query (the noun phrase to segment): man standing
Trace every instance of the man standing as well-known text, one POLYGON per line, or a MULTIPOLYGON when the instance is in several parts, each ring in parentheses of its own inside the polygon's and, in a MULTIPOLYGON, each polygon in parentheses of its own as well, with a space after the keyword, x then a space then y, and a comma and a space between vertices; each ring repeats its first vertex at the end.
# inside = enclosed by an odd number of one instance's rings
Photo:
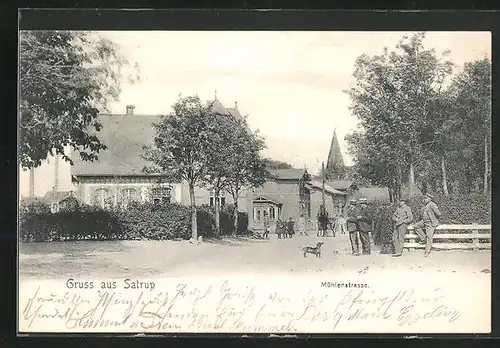
POLYGON ((306 222, 304 217, 303 214, 301 214, 298 220, 298 228, 300 235, 307 235, 306 230, 306 222))
POLYGON ((413 222, 413 215, 410 207, 406 203, 403 199, 400 199, 398 207, 394 213, 392 219, 394 223, 393 237, 393 241, 395 253, 393 255, 394 257, 398 257, 402 255, 405 234, 407 233, 408 225, 413 222))
POLYGON ((358 217, 360 214, 359 210, 357 206, 357 201, 351 198, 348 209, 347 224, 347 229, 349 233, 349 237, 352 249, 352 253, 355 257, 359 255, 358 232, 358 217))
POLYGON ((428 257, 430 253, 432 248, 433 237, 436 227, 440 224, 438 219, 441 215, 441 213, 436 205, 433 201, 433 196, 429 194, 426 194, 423 200, 424 206, 422 209, 422 219, 413 226, 417 235, 418 235, 421 241, 425 240, 426 244, 425 253, 425 257, 428 257), (425 232, 423 231, 422 227, 425 227, 425 232))
POLYGON ((266 239, 270 238, 269 237, 270 224, 270 220, 267 212, 264 212, 264 233, 263 237, 266 239))
POLYGON ((289 221, 287 223, 287 232, 288 238, 292 238, 292 237, 295 232, 294 233, 294 228, 295 222, 294 222, 292 217, 289 217, 289 221))
POLYGON ((363 254, 366 255, 370 254, 371 252, 370 232, 372 232, 372 219, 368 210, 368 203, 366 198, 360 198, 359 203, 358 227, 361 245, 363 254))
POLYGON ((318 232, 317 236, 320 237, 324 237, 326 236, 328 220, 328 213, 323 205, 321 205, 317 216, 318 226, 318 232))

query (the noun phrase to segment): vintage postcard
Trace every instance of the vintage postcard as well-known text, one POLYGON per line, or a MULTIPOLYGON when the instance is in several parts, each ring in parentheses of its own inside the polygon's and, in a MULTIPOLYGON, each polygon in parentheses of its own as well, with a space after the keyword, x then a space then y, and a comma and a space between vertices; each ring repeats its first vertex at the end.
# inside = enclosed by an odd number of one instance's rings
POLYGON ((490 333, 491 323, 491 33, 487 32, 220 31, 19 31, 19 178, 18 333, 235 333, 256 334, 357 333, 490 333))

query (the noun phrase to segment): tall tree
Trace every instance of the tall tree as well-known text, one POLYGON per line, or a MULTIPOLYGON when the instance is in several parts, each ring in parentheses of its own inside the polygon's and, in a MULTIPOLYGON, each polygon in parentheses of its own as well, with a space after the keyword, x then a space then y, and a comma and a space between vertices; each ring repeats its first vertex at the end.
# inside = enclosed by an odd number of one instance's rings
POLYGON ((419 33, 409 37, 405 36, 390 53, 386 47, 383 54, 370 57, 364 54, 357 59, 354 73, 355 85, 347 92, 351 100, 351 111, 360 121, 360 127, 355 136, 349 138, 351 152, 355 157, 355 162, 359 162, 356 157, 362 158, 366 165, 374 167, 369 170, 363 169, 372 181, 386 182, 396 199, 400 194, 402 183, 409 181, 410 191, 414 191, 415 170, 422 160, 421 153, 420 133, 427 125, 427 121, 434 117, 431 105, 437 94, 442 87, 446 77, 451 73, 452 63, 445 59, 439 58, 434 49, 426 50, 423 45, 424 33, 419 33), (389 177, 378 177, 376 170, 380 170, 389 177))
POLYGON ((145 172, 161 173, 167 178, 173 181, 186 181, 189 187, 192 227, 192 238, 197 240, 197 213, 195 197, 195 186, 205 184, 206 176, 208 171, 209 153, 212 149, 213 127, 210 117, 210 106, 203 105, 198 96, 190 96, 186 97, 179 97, 178 101, 172 107, 173 111, 169 114, 161 117, 160 121, 154 125, 155 133, 154 146, 145 146, 144 158, 151 162, 151 166, 144 168, 145 172))
MULTIPOLYGON (((50 155, 58 154, 72 164, 71 158, 63 151, 66 146, 78 151, 82 160, 96 160, 98 152, 106 147, 91 130, 100 131, 101 125, 97 119, 98 112, 106 110, 110 101, 118 100, 121 84, 127 76, 127 71, 130 66, 126 59, 121 55, 118 46, 111 41, 87 32, 71 31, 21 31, 20 37, 20 165, 25 169, 37 167, 50 155)), ((128 71, 134 74, 128 76, 130 82, 138 78, 137 71, 128 71)))
POLYGON ((237 125, 232 133, 232 140, 228 148, 232 154, 226 161, 227 185, 227 189, 234 201, 234 228, 233 233, 236 234, 238 226, 238 201, 242 191, 245 188, 262 186, 270 175, 266 167, 267 162, 261 158, 260 151, 265 148, 265 144, 264 140, 257 132, 253 132, 249 127, 245 119, 243 118, 237 120, 237 125))
POLYGON ((215 218, 215 236, 220 237, 220 217, 221 203, 219 198, 222 191, 226 189, 228 184, 228 173, 227 160, 233 156, 231 144, 236 140, 240 140, 234 138, 233 133, 240 125, 237 120, 233 115, 223 115, 211 111, 207 118, 207 124, 208 130, 212 133, 211 137, 211 141, 207 149, 207 164, 206 179, 209 189, 213 190, 214 196, 215 218))
POLYGON ((451 108, 454 116, 447 130, 447 134, 452 139, 461 141, 458 148, 462 150, 457 154, 463 161, 468 190, 472 188, 474 179, 482 182, 483 192, 487 193, 489 188, 490 172, 491 165, 490 160, 491 154, 489 150, 491 146, 491 63, 487 58, 466 63, 463 69, 454 79, 449 89, 453 101, 451 108))

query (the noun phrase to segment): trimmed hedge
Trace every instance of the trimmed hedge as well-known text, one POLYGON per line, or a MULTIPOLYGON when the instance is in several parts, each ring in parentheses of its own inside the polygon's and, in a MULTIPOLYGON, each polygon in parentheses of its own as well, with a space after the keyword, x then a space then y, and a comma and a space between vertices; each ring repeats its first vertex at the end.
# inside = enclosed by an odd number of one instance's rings
MULTIPOLYGON (((32 241, 37 242, 49 241, 102 240, 158 240, 189 239, 191 235, 191 215, 189 206, 177 204, 160 205, 146 204, 135 204, 126 211, 108 211, 86 205, 79 206, 72 211, 64 211, 52 214, 48 205, 40 201, 35 201, 29 204, 22 203, 20 211, 20 240, 24 242, 32 241)), ((205 237, 210 237, 214 235, 215 218, 213 207, 199 206, 197 212, 198 234, 205 237)), ((231 206, 225 206, 220 213, 221 235, 232 233, 232 214, 235 208, 231 206)), ((242 234, 247 231, 248 223, 248 214, 239 212, 238 234, 242 234)))
MULTIPOLYGON (((470 224, 474 223, 483 224, 491 224, 491 197, 486 195, 478 194, 470 194, 468 195, 456 195, 448 197, 442 196, 436 196, 434 200, 438 206, 442 214, 440 221, 441 224, 470 224)), ((392 215, 396 209, 396 205, 388 205, 384 203, 373 202, 369 207, 371 215, 374 219, 375 225, 373 236, 375 244, 380 245, 385 245, 392 242, 392 215)), ((423 205, 421 198, 408 200, 407 204, 411 208, 416 222, 421 219, 421 209, 423 205)))

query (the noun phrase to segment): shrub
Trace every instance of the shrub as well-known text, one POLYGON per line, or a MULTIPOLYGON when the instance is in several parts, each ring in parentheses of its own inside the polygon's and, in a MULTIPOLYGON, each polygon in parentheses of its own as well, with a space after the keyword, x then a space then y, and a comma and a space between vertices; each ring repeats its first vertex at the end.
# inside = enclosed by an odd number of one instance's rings
POLYGON ((129 210, 118 213, 124 229, 124 233, 128 239, 143 240, 158 240, 181 239, 189 239, 191 236, 191 213, 189 207, 174 203, 163 205, 156 205, 147 203, 142 205, 132 206, 129 210))
MULTIPOLYGON (((108 211, 97 207, 85 205, 76 205, 73 211, 67 210, 52 214, 48 205, 40 201, 21 204, 20 215, 20 240, 25 242, 30 241, 40 242, 45 241, 90 240, 156 240, 187 239, 191 238, 191 212, 189 207, 174 203, 166 205, 142 204, 131 205, 127 211, 108 211)), ((215 224, 214 207, 200 206, 197 210, 198 234, 205 237, 212 237, 215 224)), ((221 210, 221 234, 232 234, 232 214, 235 207, 228 206, 221 210)), ((248 215, 240 212, 238 229, 239 233, 246 231, 248 224, 248 215)))
POLYGON ((197 207, 197 217, 198 235, 205 237, 211 237, 214 235, 215 227, 215 209, 207 205, 204 205, 197 207))
MULTIPOLYGON (((491 224, 491 197, 480 194, 446 196, 436 196, 434 200, 438 206, 442 214, 440 221, 441 224, 470 224, 474 223, 485 224, 491 224)), ((385 203, 375 202, 370 205, 369 210, 373 217, 375 225, 373 236, 375 244, 379 245, 383 245, 392 241, 392 215, 396 209, 396 205, 388 205, 385 203)), ((421 209, 423 204, 421 199, 410 199, 407 203, 412 210, 415 221, 421 220, 421 209)))

